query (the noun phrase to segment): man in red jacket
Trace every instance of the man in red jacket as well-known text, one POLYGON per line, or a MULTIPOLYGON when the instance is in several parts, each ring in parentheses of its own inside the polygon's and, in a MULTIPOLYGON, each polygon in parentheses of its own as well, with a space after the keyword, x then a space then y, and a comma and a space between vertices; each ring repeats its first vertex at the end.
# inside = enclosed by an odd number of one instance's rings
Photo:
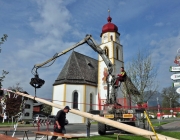
POLYGON ((123 66, 122 68, 121 66, 121 71, 119 75, 118 73, 118 78, 116 80, 115 85, 116 89, 119 85, 119 81, 122 82, 124 82, 126 77, 126 73, 123 66))

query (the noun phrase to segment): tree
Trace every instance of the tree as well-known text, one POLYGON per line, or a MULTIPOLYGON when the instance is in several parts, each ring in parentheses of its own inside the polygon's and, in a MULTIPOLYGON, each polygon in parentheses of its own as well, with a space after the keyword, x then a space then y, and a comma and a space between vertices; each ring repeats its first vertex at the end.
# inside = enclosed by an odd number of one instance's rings
MULTIPOLYGON (((19 113, 21 104, 22 102, 22 96, 17 96, 15 99, 14 94, 15 93, 10 92, 10 97, 8 96, 6 96, 7 100, 6 98, 6 110, 8 117, 9 118, 10 118, 18 113, 19 113)), ((24 93, 25 93, 23 90, 23 88, 19 86, 21 84, 17 83, 16 82, 16 86, 9 87, 8 89, 12 91, 20 91, 24 93)))
MULTIPOLYGON (((2 88, 2 82, 5 77, 9 72, 8 72, 4 70, 3 69, 2 77, 0 77, 0 88, 2 88)), ((8 35, 6 34, 4 34, 2 38, 1 37, 0 45, 2 45, 7 39, 8 35)), ((0 48, 0 54, 1 52, 1 46, 0 48)))
POLYGON ((41 110, 43 112, 50 115, 52 111, 52 106, 45 104, 43 104, 43 106, 41 110))
POLYGON ((158 87, 157 83, 155 83, 157 72, 152 62, 151 56, 146 52, 148 51, 143 51, 139 50, 137 54, 128 65, 126 69, 127 74, 130 78, 135 87, 137 88, 140 94, 139 97, 136 96, 133 98, 135 102, 141 102, 148 101, 151 97, 157 93, 157 89, 158 87))
POLYGON ((16 83, 16 86, 13 85, 12 87, 8 87, 9 90, 19 91, 23 91, 23 89, 24 88, 20 87, 20 83, 16 83))
POLYGON ((22 96, 17 96, 17 98, 12 98, 14 97, 14 93, 11 93, 10 91, 10 97, 11 98, 7 97, 6 106, 6 110, 8 118, 10 118, 18 113, 19 113, 20 109, 20 106, 22 102, 22 96))
POLYGON ((177 93, 175 88, 170 86, 171 87, 164 88, 162 91, 162 95, 161 93, 162 99, 162 107, 168 108, 172 108, 176 107, 180 105, 179 101, 180 95, 177 93))
MULTIPOLYGON (((1 37, 0 45, 4 43, 6 40, 7 42, 7 39, 8 35, 6 34, 4 34, 3 37, 1 37)), ((0 48, 0 54, 1 52, 1 46, 0 48)))
POLYGON ((2 77, 0 77, 0 88, 2 88, 2 84, 3 80, 5 77, 9 72, 8 72, 4 70, 3 69, 2 77))

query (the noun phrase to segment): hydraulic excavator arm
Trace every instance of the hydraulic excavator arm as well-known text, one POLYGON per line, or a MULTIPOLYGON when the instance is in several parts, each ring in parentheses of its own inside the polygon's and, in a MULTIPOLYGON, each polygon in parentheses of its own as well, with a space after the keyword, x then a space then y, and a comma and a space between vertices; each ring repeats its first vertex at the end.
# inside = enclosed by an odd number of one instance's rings
POLYGON ((61 52, 56 54, 51 58, 44 62, 40 64, 35 64, 32 70, 32 74, 33 73, 35 77, 31 79, 30 83, 33 87, 38 88, 40 88, 45 82, 45 81, 39 78, 37 71, 38 68, 41 68, 47 64, 56 60, 56 58, 57 58, 63 55, 77 47, 86 43, 95 51, 101 56, 106 65, 108 69, 108 74, 111 75, 113 71, 113 65, 105 53, 104 50, 99 47, 99 46, 92 37, 91 35, 86 35, 86 37, 82 40, 71 47, 61 52))

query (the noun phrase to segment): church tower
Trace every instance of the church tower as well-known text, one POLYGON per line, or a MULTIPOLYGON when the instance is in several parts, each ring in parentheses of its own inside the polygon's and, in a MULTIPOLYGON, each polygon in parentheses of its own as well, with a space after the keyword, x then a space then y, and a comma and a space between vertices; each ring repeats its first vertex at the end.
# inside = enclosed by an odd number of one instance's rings
MULTIPOLYGON (((120 34, 118 31, 118 27, 110 21, 112 21, 112 19, 109 14, 109 16, 107 19, 108 23, 103 26, 102 28, 102 32, 100 36, 101 38, 101 43, 100 47, 104 50, 106 54, 111 61, 114 66, 113 67, 113 74, 116 75, 119 73, 120 73, 120 69, 123 65, 124 67, 123 56, 123 47, 120 43, 120 34)), ((107 67, 104 62, 100 55, 98 58, 98 93, 99 109, 103 109, 100 107, 105 103, 107 94, 107 85, 106 81, 107 73, 107 67)))

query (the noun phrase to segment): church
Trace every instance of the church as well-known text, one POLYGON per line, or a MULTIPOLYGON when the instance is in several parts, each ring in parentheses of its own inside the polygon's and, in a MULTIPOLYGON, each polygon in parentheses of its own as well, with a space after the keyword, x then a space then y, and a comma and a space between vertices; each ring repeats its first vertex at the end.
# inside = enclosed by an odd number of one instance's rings
MULTIPOLYGON (((63 106, 69 106, 70 108, 79 110, 84 112, 88 112, 91 110, 102 110, 102 107, 106 100, 107 92, 107 87, 106 78, 108 73, 106 65, 100 55, 98 56, 98 60, 79 53, 74 51, 72 53, 66 62, 60 73, 55 81, 53 85, 53 94, 52 98, 53 102, 59 104, 63 106)), ((112 19, 109 15, 107 19, 108 22, 102 28, 102 32, 100 35, 101 39, 101 43, 99 47, 104 50, 105 54, 106 54, 113 65, 113 74, 116 75, 120 72, 120 67, 124 66, 123 55, 123 47, 120 43, 120 34, 116 25, 111 22, 112 19)), ((86 118, 70 113, 69 112, 67 116, 66 116, 70 123, 86 123, 86 118)), ((120 90, 118 96, 117 94, 117 99, 120 104, 128 106, 126 99, 120 90)), ((52 111, 52 115, 56 115, 59 109, 53 107, 52 111)))

